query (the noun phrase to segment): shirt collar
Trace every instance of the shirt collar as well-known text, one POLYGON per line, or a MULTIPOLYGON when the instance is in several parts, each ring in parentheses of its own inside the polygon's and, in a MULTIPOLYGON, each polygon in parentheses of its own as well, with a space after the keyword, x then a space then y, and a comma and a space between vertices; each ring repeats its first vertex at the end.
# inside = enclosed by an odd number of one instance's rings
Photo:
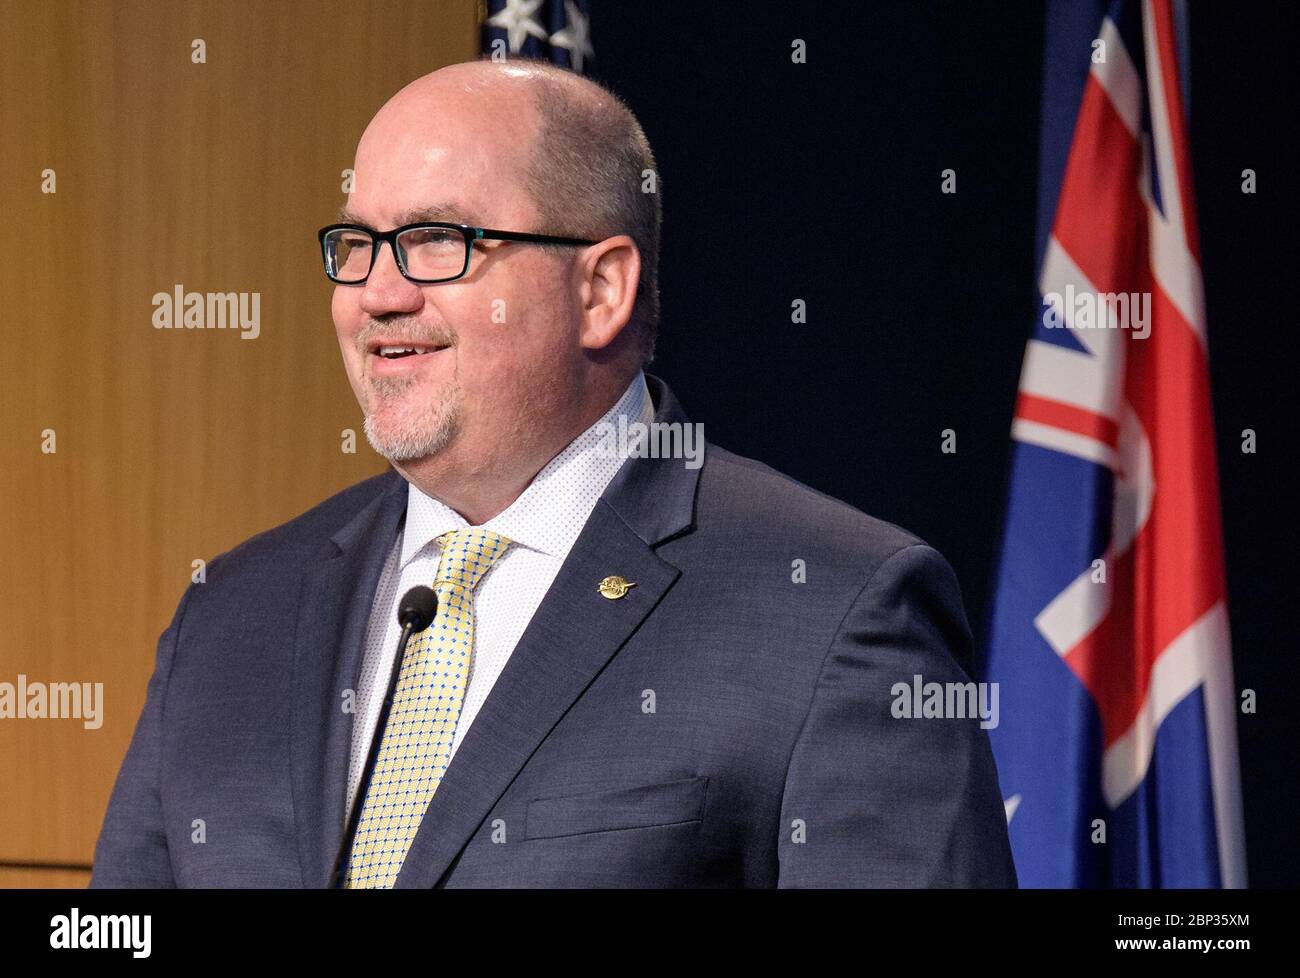
MULTIPOLYGON (((564 560, 601 495, 625 460, 619 455, 598 450, 604 433, 622 417, 648 425, 654 418, 654 407, 643 372, 638 371, 619 400, 599 419, 553 458, 508 508, 481 526, 506 537, 518 545, 564 560)), ((402 568, 442 534, 470 524, 455 511, 408 482, 408 500, 401 554, 402 568)))

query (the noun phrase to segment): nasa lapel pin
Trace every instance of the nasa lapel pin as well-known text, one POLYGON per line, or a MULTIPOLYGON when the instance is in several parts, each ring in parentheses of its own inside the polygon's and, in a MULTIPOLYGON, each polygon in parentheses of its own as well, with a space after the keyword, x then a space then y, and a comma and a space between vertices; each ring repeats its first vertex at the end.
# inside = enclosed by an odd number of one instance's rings
POLYGON ((612 575, 605 578, 598 584, 598 590, 603 597, 610 600, 617 600, 623 598, 631 588, 635 586, 635 582, 630 582, 618 575, 612 575))

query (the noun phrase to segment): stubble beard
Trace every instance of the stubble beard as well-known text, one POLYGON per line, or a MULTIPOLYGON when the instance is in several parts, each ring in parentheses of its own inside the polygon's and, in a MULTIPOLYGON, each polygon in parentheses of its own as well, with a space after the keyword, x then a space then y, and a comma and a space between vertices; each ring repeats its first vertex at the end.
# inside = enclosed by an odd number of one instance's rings
POLYGON ((417 400, 414 394, 421 382, 418 378, 373 378, 369 379, 369 408, 365 414, 363 430, 371 446, 379 455, 393 462, 411 461, 439 454, 459 432, 461 417, 461 389, 454 380, 443 385, 439 394, 428 401, 417 400))

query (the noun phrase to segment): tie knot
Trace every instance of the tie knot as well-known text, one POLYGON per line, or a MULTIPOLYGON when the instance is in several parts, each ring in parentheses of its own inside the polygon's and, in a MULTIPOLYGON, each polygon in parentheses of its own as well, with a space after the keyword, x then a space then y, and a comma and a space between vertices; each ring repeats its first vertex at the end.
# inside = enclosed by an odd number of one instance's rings
POLYGON ((444 584, 454 585, 472 592, 482 577, 506 551, 512 542, 508 538, 480 527, 465 527, 439 536, 442 548, 435 585, 444 584))

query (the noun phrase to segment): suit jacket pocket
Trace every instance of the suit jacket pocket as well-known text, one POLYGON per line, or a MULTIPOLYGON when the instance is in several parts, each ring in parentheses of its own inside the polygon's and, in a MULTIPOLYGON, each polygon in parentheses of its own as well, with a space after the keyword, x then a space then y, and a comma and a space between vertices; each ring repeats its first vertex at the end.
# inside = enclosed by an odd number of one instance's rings
POLYGON ((641 828, 697 821, 702 818, 708 783, 708 777, 697 777, 662 783, 529 800, 526 810, 525 839, 535 839, 557 837, 623 829, 641 828))

